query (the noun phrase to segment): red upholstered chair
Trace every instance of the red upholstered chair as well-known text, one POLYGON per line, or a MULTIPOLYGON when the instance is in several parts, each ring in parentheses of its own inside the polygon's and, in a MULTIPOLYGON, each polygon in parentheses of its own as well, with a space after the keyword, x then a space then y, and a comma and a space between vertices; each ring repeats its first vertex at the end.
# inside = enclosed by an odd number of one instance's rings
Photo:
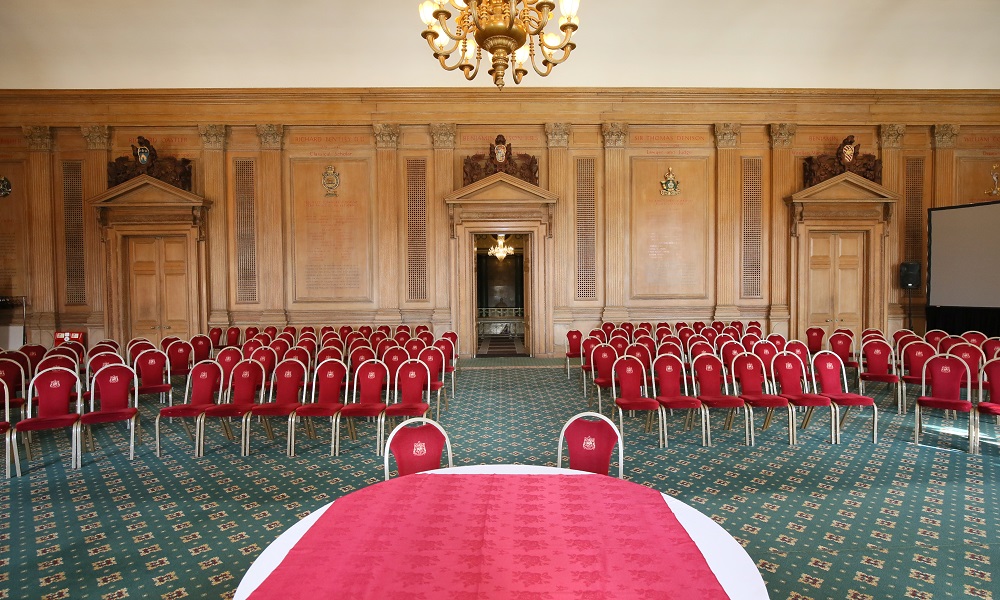
POLYGON ((222 376, 220 382, 220 389, 225 389, 228 385, 230 381, 230 376, 235 365, 244 359, 241 350, 236 347, 226 347, 221 350, 215 358, 215 362, 218 363, 222 370, 222 376))
POLYGON ((657 344, 661 343, 664 337, 668 336, 673 335, 672 330, 668 324, 660 324, 654 331, 653 339, 657 340, 657 344))
MULTIPOLYGON (((80 468, 80 424, 79 419, 82 412, 82 393, 80 380, 76 370, 60 367, 53 367, 39 371, 29 384, 28 397, 37 400, 37 410, 33 410, 35 401, 27 403, 28 417, 15 424, 13 437, 20 433, 45 430, 71 428, 71 468, 80 468)), ((28 461, 32 459, 29 436, 23 438, 28 461)))
POLYGON ((393 338, 388 338, 381 341, 374 347, 377 358, 382 359, 387 351, 391 348, 396 347, 400 347, 393 338))
POLYGON ((276 338, 268 333, 264 332, 261 332, 256 335, 252 339, 259 341, 263 346, 269 346, 271 342, 276 338))
POLYGON ((94 445, 92 425, 126 421, 130 432, 129 459, 134 459, 134 448, 137 435, 141 445, 141 433, 139 429, 139 416, 138 401, 139 379, 134 370, 126 365, 119 363, 111 363, 102 367, 94 374, 90 399, 90 411, 80 415, 80 421, 86 440, 81 436, 82 447, 77 452, 81 452, 87 441, 93 451, 94 445), (99 408, 94 407, 96 398, 101 399, 99 408))
POLYGON ((1000 337, 993 337, 985 340, 981 346, 982 349, 988 361, 994 358, 1000 357, 1000 337))
POLYGON ((189 343, 192 349, 192 361, 195 363, 211 359, 214 348, 214 344, 209 336, 199 334, 192 337, 189 343))
POLYGON ((743 347, 746 352, 752 352, 754 345, 761 341, 762 337, 754 333, 747 333, 740 338, 740 343, 743 347))
POLYGON ((445 399, 446 410, 448 401, 446 387, 443 377, 445 358, 443 353, 440 348, 432 345, 425 348, 418 357, 420 361, 427 365, 430 372, 430 384, 431 392, 436 395, 436 419, 440 416, 441 397, 443 392, 445 399))
POLYGON ((941 340, 949 336, 948 332, 938 329, 933 329, 926 332, 924 336, 924 340, 933 346, 937 350, 941 340))
POLYGON ((285 354, 285 360, 292 359, 296 360, 303 364, 306 367, 307 383, 310 378, 312 371, 312 356, 307 347, 300 346, 296 346, 289 349, 285 354))
MULTIPOLYGON (((697 414, 701 423, 703 445, 707 444, 705 427, 706 425, 704 411, 701 403, 696 397, 689 395, 687 375, 684 364, 680 357, 670 354, 664 354, 656 357, 652 364, 653 395, 664 411, 681 410, 686 410, 684 430, 692 429, 695 415, 697 414)), ((663 418, 663 439, 664 447, 668 446, 667 426, 668 422, 664 413, 663 418)))
POLYGON ((252 338, 252 339, 245 341, 241 347, 242 356, 244 359, 248 359, 252 356, 253 352, 265 345, 260 339, 252 338))
POLYGON ((422 350, 428 345, 421 338, 415 337, 407 340, 403 347, 410 358, 417 358, 422 350))
POLYGON ((743 336, 745 327, 744 322, 737 320, 733 320, 735 321, 731 321, 730 326, 736 328, 739 333, 738 338, 743 336))
POLYGON ((607 344, 612 346, 618 356, 623 356, 627 348, 631 343, 630 340, 622 335, 613 335, 607 344))
POLYGON ((624 479, 624 445, 621 433, 612 421, 603 414, 592 412, 582 412, 570 418, 560 432, 557 448, 557 466, 562 468, 562 455, 563 441, 566 441, 569 458, 569 468, 599 474, 608 475, 611 465, 611 458, 617 441, 619 459, 618 474, 619 479, 624 479))
POLYGON ((412 335, 412 330, 410 326, 406 324, 400 324, 395 327, 394 333, 404 332, 409 335, 412 335))
POLYGON ((86 364, 85 377, 83 383, 85 390, 83 396, 83 401, 86 406, 88 404, 93 405, 93 401, 100 398, 99 394, 99 390, 95 390, 93 383, 93 378, 100 369, 111 364, 120 364, 124 365, 124 359, 116 353, 110 352, 101 352, 87 358, 86 364), (96 392, 97 396, 93 396, 96 392))
POLYGON ((968 342, 981 347, 982 345, 988 337, 983 333, 979 331, 971 330, 963 333, 961 337, 963 337, 968 342))
POLYGON ((433 333, 428 330, 424 330, 417 333, 415 337, 423 341, 426 347, 434 344, 435 338, 433 333))
POLYGON ((976 407, 976 411, 971 416, 975 419, 974 427, 975 441, 973 451, 980 454, 980 429, 982 416, 994 417, 995 429, 1000 427, 1000 358, 993 358, 986 363, 980 373, 979 377, 981 384, 979 395, 979 401, 976 407))
POLYGON ((143 352, 150 349, 157 350, 156 346, 149 341, 143 338, 139 338, 131 341, 127 344, 125 354, 128 364, 134 367, 136 358, 143 352))
POLYGON ((600 328, 605 334, 606 338, 610 338, 612 331, 617 328, 613 323, 609 322, 605 322, 601 324, 600 328))
MULTIPOLYGON (((445 337, 443 334, 442 338, 435 341, 434 345, 441 349, 445 357, 445 363, 444 374, 450 374, 452 397, 455 397, 457 364, 458 356, 456 343, 451 336, 445 337)), ((444 332, 447 334, 453 332, 444 332)))
MULTIPOLYGON (((394 347, 387 350, 384 356, 380 360, 385 364, 388 369, 388 375, 385 383, 385 387, 387 391, 391 392, 394 388, 396 380, 396 372, 405 361, 413 357, 404 348, 394 347)), ((419 357, 419 352, 416 353, 419 357)))
MULTIPOLYGON (((744 407, 744 401, 740 398, 730 394, 724 366, 721 359, 713 355, 705 354, 696 358, 692 365, 694 376, 698 390, 697 397, 703 406, 705 417, 705 431, 706 445, 711 446, 710 409, 729 409, 725 424, 726 429, 731 429, 736 410, 744 407)), ((750 434, 745 432, 747 439, 750 434)))
POLYGON ((952 347, 958 344, 966 343, 966 340, 960 336, 949 335, 949 336, 943 338, 938 342, 937 347, 938 353, 947 354, 952 347))
MULTIPOLYGON (((430 410, 431 382, 431 375, 429 367, 422 361, 418 359, 407 359, 395 371, 393 388, 394 392, 394 403, 388 403, 383 413, 381 421, 383 429, 381 436, 385 440, 386 421, 399 417, 425 417, 430 410)), ((380 448, 380 452, 384 452, 384 448, 380 448)))
POLYGON ((585 400, 588 398, 588 379, 593 379, 593 366, 591 361, 593 350, 596 346, 602 343, 600 338, 593 336, 588 336, 581 344, 583 359, 581 366, 584 396, 585 400))
POLYGON ((273 339, 278 335, 278 330, 276 326, 271 325, 264 327, 263 332, 273 339))
POLYGON ((755 442, 755 426, 753 408, 763 408, 767 413, 762 427, 762 431, 769 428, 775 409, 784 407, 787 411, 787 419, 789 445, 795 445, 795 424, 794 409, 787 398, 769 393, 770 383, 767 378, 764 363, 760 355, 745 352, 736 356, 733 362, 732 377, 739 385, 739 398, 745 402, 745 421, 746 441, 748 446, 753 446, 755 442))
MULTIPOLYGON (((792 405, 806 409, 801 426, 802 430, 808 426, 815 408, 824 406, 830 408, 830 443, 834 444, 839 442, 839 416, 837 407, 828 397, 809 392, 811 379, 808 375, 808 370, 799 355, 790 351, 782 351, 775 356, 772 363, 772 388, 792 405)), ((797 431, 793 437, 797 444, 797 431)))
POLYGON ((267 402, 251 405, 250 417, 243 432, 247 454, 250 454, 250 439, 252 431, 252 416, 261 417, 269 441, 275 438, 269 421, 269 417, 286 417, 286 454, 291 457, 292 428, 294 419, 291 415, 302 406, 305 398, 305 390, 308 379, 308 369, 305 364, 293 358, 287 358, 278 363, 272 375, 272 384, 267 402))
POLYGON ((287 325, 281 329, 281 333, 286 333, 291 335, 294 339, 298 334, 296 327, 291 325, 287 325))
POLYGON ((159 347, 162 351, 166 352, 167 348, 174 342, 180 340, 180 338, 176 336, 168 336, 161 339, 159 343, 159 347))
POLYGON ((910 335, 916 335, 913 331, 909 329, 900 329, 893 332, 891 336, 892 343, 896 346, 897 350, 899 346, 898 342, 901 338, 910 335))
POLYGON ((397 331, 392 337, 398 345, 402 345, 406 343, 411 337, 410 333, 406 331, 397 331))
POLYGON ((854 368, 858 374, 860 371, 860 364, 853 355, 854 345, 854 337, 847 332, 838 330, 830 336, 829 341, 830 350, 839 357, 845 369, 854 368))
POLYGON ((351 333, 354 331, 352 326, 348 325, 342 325, 338 330, 339 336, 343 339, 347 337, 351 333))
POLYGON ((359 346, 349 352, 347 362, 352 381, 357 370, 360 365, 369 360, 377 358, 376 354, 372 348, 365 346, 359 346))
POLYGON ((753 345, 751 353, 759 357, 764 368, 765 374, 764 391, 767 393, 775 393, 771 388, 771 382, 772 376, 771 365, 779 350, 773 343, 767 340, 762 340, 753 345))
POLYGON ((731 374, 733 362, 738 355, 746 351, 741 344, 737 342, 731 342, 722 346, 717 355, 721 360, 724 366, 726 374, 726 381, 732 384, 732 378, 729 374, 731 374))
POLYGON ((213 350, 217 350, 225 347, 223 343, 223 331, 221 327, 212 327, 209 331, 208 336, 211 342, 213 350))
POLYGON ((268 346, 264 346, 253 351, 249 359, 259 362, 264 367, 264 375, 262 381, 263 388, 270 388, 272 375, 276 366, 279 361, 277 354, 274 349, 268 346))
POLYGON ((384 472, 386 482, 390 477, 390 455, 396 459, 398 477, 440 468, 445 448, 447 452, 447 468, 453 467, 453 458, 450 440, 444 429, 436 421, 419 417, 406 420, 393 429, 386 442, 389 451, 384 453, 384 472))
POLYGON ((277 361, 283 360, 287 351, 293 346, 286 338, 277 338, 271 342, 268 346, 270 348, 275 352, 275 357, 277 361))
POLYGON ((25 416, 24 409, 26 402, 24 397, 27 391, 27 379, 24 368, 20 363, 11 359, 0 357, 0 382, 4 384, 5 394, 5 409, 4 420, 9 423, 14 423, 25 416), (15 412, 11 413, 12 408, 15 412))
POLYGON ((618 328, 624 330, 627 334, 630 339, 634 338, 635 327, 633 323, 627 321, 619 324, 618 328))
POLYGON ((864 382, 875 382, 893 385, 897 401, 897 408, 899 415, 904 412, 901 380, 896 370, 896 361, 891 345, 885 340, 881 338, 870 338, 862 344, 863 366, 859 375, 859 393, 863 395, 865 391, 864 382))
POLYGON ((873 412, 872 425, 872 437, 873 443, 877 443, 878 422, 878 410, 873 398, 848 392, 846 370, 839 356, 831 351, 823 350, 813 356, 814 392, 829 397, 833 403, 837 405, 838 410, 843 407, 840 426, 842 427, 844 422, 851 407, 859 407, 870 406, 873 412))
POLYGON ((908 396, 906 384, 921 385, 923 380, 923 364, 937 353, 935 347, 930 343, 920 339, 903 346, 901 362, 902 366, 900 377, 902 382, 903 412, 907 411, 906 403, 908 396))
POLYGON ((780 352, 784 350, 784 348, 787 343, 787 339, 782 334, 778 333, 773 333, 767 336, 765 340, 773 344, 776 350, 780 352))
POLYGON ((659 446, 663 448, 663 416, 660 404, 648 390, 647 385, 647 369, 637 357, 625 355, 617 358, 613 365, 612 395, 619 418, 620 432, 624 433, 623 415, 624 411, 643 411, 647 412, 645 427, 647 433, 652 431, 654 411, 657 419, 657 431, 659 446))
POLYGON ((258 335, 261 331, 258 326, 248 326, 244 329, 243 336, 244 343, 247 341, 252 339, 258 335))
POLYGON ((657 348, 657 356, 665 354, 670 354, 682 359, 684 358, 684 354, 679 344, 669 341, 663 341, 657 348))
POLYGON ((426 332, 430 332, 430 327, 427 325, 416 325, 413 330, 413 335, 418 336, 422 333, 426 332))
POLYGON ((700 334, 702 330, 706 328, 706 323, 702 321, 696 321, 692 323, 692 327, 696 333, 700 334))
POLYGON ((204 456, 205 429, 208 418, 219 418, 221 423, 224 435, 231 441, 235 439, 229 424, 230 419, 236 418, 241 420, 241 456, 247 456, 249 452, 249 424, 253 407, 263 401, 268 375, 263 364, 254 359, 245 359, 235 366, 231 374, 228 389, 228 403, 211 403, 204 407, 196 418, 196 457, 204 456))
POLYGON ((971 343, 963 341, 950 347, 947 354, 958 357, 967 365, 971 378, 970 384, 973 391, 978 391, 980 387, 980 383, 978 377, 981 370, 986 361, 985 353, 979 347, 971 343))
POLYGON ((115 340, 109 338, 105 338, 95 343, 95 346, 102 345, 109 345, 113 347, 115 351, 121 354, 121 345, 115 340))
POLYGON ((316 417, 327 417, 331 423, 331 457, 335 453, 335 443, 333 423, 344 406, 343 393, 346 383, 348 369, 346 364, 337 359, 330 358, 320 361, 314 372, 311 387, 311 403, 300 405, 290 417, 289 427, 290 443, 290 456, 294 457, 296 433, 295 425, 296 417, 305 418, 306 432, 310 438, 315 438, 315 432, 311 418, 316 417))
POLYGON ((78 365, 78 366, 84 363, 83 358, 86 354, 81 352, 72 344, 83 347, 74 342, 65 342, 59 346, 54 347, 47 350, 43 358, 51 356, 64 356, 70 359, 78 365))
MULTIPOLYGON (((587 336, 596 338, 602 343, 607 341, 608 336, 603 329, 599 328, 591 329, 587 336)), ((586 354, 583 358, 586 359, 586 354)))
POLYGON ((722 333, 715 337, 715 338, 712 342, 713 346, 716 350, 716 354, 721 349, 724 344, 734 342, 736 341, 734 337, 727 333, 722 333))
MULTIPOLYGON (((11 392, 4 380, 0 377, 0 391, 3 395, 4 401, 4 416, 3 421, 0 421, 0 432, 4 437, 4 445, 6 478, 10 480, 11 474, 11 463, 14 463, 17 476, 21 476, 20 460, 13 429, 11 425, 10 404, 11 392)), ((18 366, 18 372, 21 368, 18 366)))
POLYGON ((609 344, 599 344, 593 348, 591 353, 592 375, 593 375, 592 382, 597 389, 598 401, 598 412, 602 412, 602 390, 606 389, 611 391, 613 379, 613 366, 619 355, 613 346, 609 344))
POLYGON ((746 330, 746 334, 754 335, 762 339, 764 336, 762 328, 753 325, 749 325, 746 330))
POLYGON ((151 348, 141 352, 135 359, 133 367, 140 377, 140 387, 138 391, 139 395, 150 394, 160 394, 160 404, 166 403, 172 406, 172 388, 169 362, 166 352, 151 348))
POLYGON ((570 330, 567 334, 567 350, 565 354, 566 364, 567 379, 570 379, 570 359, 579 359, 582 366, 583 362, 582 347, 583 336, 582 332, 578 330, 570 330))
POLYGON ((241 331, 239 327, 231 326, 226 329, 223 347, 236 347, 240 345, 241 341, 241 331))
POLYGON ((927 408, 969 413, 969 453, 975 452, 975 417, 973 413, 971 375, 968 365, 957 356, 938 354, 926 361, 923 368, 923 381, 920 395, 915 404, 914 442, 919 444, 923 428, 922 416, 923 410, 927 408), (962 397, 963 386, 965 390, 965 398, 962 397))
POLYGON ((353 387, 352 402, 342 408, 334 422, 335 450, 335 455, 339 455, 341 422, 344 418, 348 419, 348 431, 352 439, 357 439, 353 419, 357 417, 368 417, 377 419, 376 433, 376 451, 380 449, 382 444, 379 435, 381 431, 382 416, 386 406, 381 394, 386 387, 389 373, 387 365, 376 359, 370 359, 359 365, 355 373, 353 387))
POLYGON ((222 368, 219 364, 213 361, 204 361, 194 366, 188 376, 185 388, 184 403, 162 407, 157 415, 154 423, 156 451, 157 456, 161 456, 160 437, 160 422, 162 417, 173 418, 180 418, 186 432, 195 444, 195 457, 200 456, 197 443, 198 439, 191 431, 185 419, 189 418, 197 419, 205 409, 215 403, 217 394, 224 387, 222 368))
MULTIPOLYGON (((64 353, 57 353, 55 354, 48 354, 42 358, 36 367, 36 373, 40 372, 48 368, 59 367, 68 369, 79 374, 79 364, 76 360, 75 355, 69 356, 64 353)), ((75 353, 68 351, 71 355, 75 353)))
POLYGON ((47 349, 43 346, 39 344, 24 344, 18 350, 27 357, 29 364, 28 376, 31 377, 37 372, 37 366, 45 355, 47 349))
POLYGON ((806 330, 806 342, 810 355, 811 355, 823 350, 823 341, 826 335, 826 330, 820 327, 811 327, 806 330))

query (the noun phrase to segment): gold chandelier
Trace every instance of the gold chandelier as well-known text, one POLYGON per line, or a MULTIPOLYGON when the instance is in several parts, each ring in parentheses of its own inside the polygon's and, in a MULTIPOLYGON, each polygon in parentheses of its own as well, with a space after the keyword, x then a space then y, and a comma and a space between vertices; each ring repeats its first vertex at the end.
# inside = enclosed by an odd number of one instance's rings
POLYGON ((496 257, 499 261, 503 261, 506 256, 514 254, 514 249, 510 246, 505 245, 505 234, 497 234, 497 244, 488 250, 488 255, 496 257))
POLYGON ((563 33, 544 32, 555 7, 553 0, 426 0, 419 5, 420 16, 427 27, 422 33, 442 67, 448 71, 461 69, 467 80, 473 80, 478 73, 483 50, 490 54, 492 67, 488 71, 498 88, 503 88, 506 70, 512 66, 514 84, 519 84, 527 71, 525 65, 529 60, 536 73, 543 77, 548 75, 554 66, 565 61, 576 46, 571 40, 579 24, 577 13, 580 0, 560 0, 559 30, 563 33), (449 24, 452 14, 447 8, 448 4, 459 11, 453 23, 449 24), (452 54, 456 54, 456 60, 449 65, 452 54))

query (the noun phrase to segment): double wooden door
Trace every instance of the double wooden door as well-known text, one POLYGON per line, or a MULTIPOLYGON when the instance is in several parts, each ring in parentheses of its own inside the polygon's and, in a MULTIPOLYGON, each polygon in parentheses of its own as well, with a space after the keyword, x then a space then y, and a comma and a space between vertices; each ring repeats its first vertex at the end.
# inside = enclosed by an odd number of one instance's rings
POLYGON ((191 310, 191 267, 189 255, 189 239, 185 236, 172 236, 131 236, 127 238, 127 254, 129 321, 131 332, 130 338, 144 337, 156 344, 164 337, 173 336, 183 339, 190 338, 191 310))
POLYGON ((826 330, 826 340, 837 328, 849 328, 859 336, 865 324, 866 289, 867 277, 866 233, 859 231, 844 231, 838 232, 810 231, 809 239, 807 287, 808 327, 820 327, 826 330))

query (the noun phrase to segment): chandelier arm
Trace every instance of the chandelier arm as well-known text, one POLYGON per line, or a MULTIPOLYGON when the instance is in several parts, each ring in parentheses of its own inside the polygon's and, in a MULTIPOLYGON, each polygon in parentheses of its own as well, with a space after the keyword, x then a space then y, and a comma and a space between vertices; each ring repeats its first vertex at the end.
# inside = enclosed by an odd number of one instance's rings
POLYGON ((547 4, 542 6, 541 10, 533 6, 525 6, 520 12, 518 18, 525 25, 525 29, 528 35, 532 36, 541 34, 552 16, 550 12, 547 4))
POLYGON ((576 24, 566 23, 560 28, 563 34, 563 36, 559 43, 552 45, 545 43, 543 35, 539 35, 538 38, 540 48, 551 50, 560 50, 570 44, 573 34, 577 28, 576 24))
POLYGON ((437 19, 443 33, 448 36, 451 40, 460 41, 467 38, 469 32, 461 25, 461 13, 456 20, 455 27, 455 34, 449 28, 447 19, 451 16, 448 11, 438 10, 434 14, 437 19))
POLYGON ((530 58, 533 69, 537 74, 543 77, 547 76, 550 74, 555 63, 549 61, 545 55, 543 49, 543 57, 542 64, 546 67, 545 70, 541 70, 538 66, 535 55, 534 53, 531 53, 530 58))
MULTIPOLYGON (((542 49, 543 60, 543 64, 556 65, 566 61, 570 55, 571 51, 575 48, 575 44, 570 44, 563 48, 563 52, 560 56, 556 56, 555 53, 546 49, 542 49)), ((551 66, 549 70, 551 72, 551 66)))
POLYGON ((438 48, 435 43, 437 38, 432 34, 436 33, 431 31, 430 32, 426 31, 424 36, 428 43, 435 57, 442 55, 446 58, 450 57, 455 52, 461 47, 461 41, 454 41, 450 48, 444 49, 438 48))
POLYGON ((462 55, 458 55, 456 63, 449 66, 446 62, 450 55, 435 53, 435 56, 439 61, 440 66, 447 71, 452 71, 461 69, 466 75, 466 79, 471 80, 478 72, 479 62, 478 57, 474 69, 471 64, 463 61, 462 55), (469 74, 470 70, 472 73, 471 77, 469 74))

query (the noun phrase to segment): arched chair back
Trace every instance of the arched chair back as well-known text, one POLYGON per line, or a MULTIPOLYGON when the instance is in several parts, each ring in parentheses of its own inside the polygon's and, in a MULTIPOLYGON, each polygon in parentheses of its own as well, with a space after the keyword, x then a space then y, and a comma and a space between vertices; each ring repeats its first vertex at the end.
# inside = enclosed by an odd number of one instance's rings
POLYGON ((985 340, 981 346, 988 361, 1000 356, 1000 337, 993 337, 985 340))
POLYGON ((395 327, 394 333, 404 332, 408 334, 412 335, 412 329, 409 325, 405 324, 400 324, 395 327))
POLYGON ((605 336, 609 338, 611 334, 616 327, 614 323, 608 322, 603 322, 600 327, 603 332, 604 332, 605 336))
POLYGON ((398 477, 440 468, 445 449, 447 450, 447 468, 453 467, 453 456, 450 440, 446 432, 437 422, 426 418, 418 417, 405 420, 392 430, 386 441, 387 451, 384 458, 384 473, 386 482, 390 477, 390 455, 396 459, 398 477))
POLYGON ((417 333, 414 337, 423 341, 425 346, 432 345, 435 339, 434 334, 428 330, 424 330, 417 333))
POLYGON ((213 349, 220 349, 224 347, 222 338, 223 336, 223 331, 221 327, 213 327, 209 329, 208 337, 211 343, 213 349))
POLYGON ((403 347, 410 358, 417 358, 421 350, 426 347, 426 343, 420 337, 413 337, 406 341, 403 347))
POLYGON ((963 337, 955 335, 950 335, 938 341, 937 347, 938 353, 946 354, 949 352, 950 348, 958 344, 967 343, 963 337))
POLYGON ((254 351, 264 346, 264 343, 258 339, 254 338, 245 342, 242 346, 242 352, 243 358, 247 359, 251 357, 254 351))
POLYGON ((275 352, 276 358, 279 361, 283 360, 287 351, 292 345, 286 338, 277 338, 268 345, 275 352))
POLYGON ((567 332, 567 349, 565 354, 567 378, 570 378, 570 359, 577 359, 582 363, 582 347, 583 335, 581 331, 577 330, 571 330, 567 332))
POLYGON ((961 342, 950 347, 947 354, 957 357, 965 363, 969 371, 971 379, 970 384, 973 390, 979 390, 979 386, 978 375, 986 361, 986 356, 980 347, 969 342, 961 342))
MULTIPOLYGON (((27 417, 14 425, 14 433, 67 428, 71 428, 71 468, 75 469, 80 468, 80 415, 83 411, 81 382, 75 369, 56 366, 40 370, 29 383, 28 398, 37 399, 37 405, 33 402, 27 403, 27 417)), ((31 461, 30 439, 24 436, 26 453, 31 461)))
POLYGON ((262 346, 254 351, 251 355, 250 359, 260 363, 264 369, 264 375, 263 382, 265 382, 265 387, 270 380, 278 361, 277 353, 271 348, 267 346, 262 346))
POLYGON ((312 370, 312 358, 308 348, 301 346, 296 346, 289 349, 285 354, 285 360, 294 359, 301 363, 305 366, 307 374, 311 374, 312 370))
POLYGON ((231 326, 226 329, 224 345, 226 347, 235 347, 240 345, 241 339, 241 331, 239 327, 235 326, 231 326))
POLYGON ((624 448, 623 439, 617 426, 605 415, 593 412, 583 412, 571 417, 563 427, 559 435, 557 450, 557 466, 562 467, 562 455, 563 441, 566 441, 569 458, 569 468, 599 474, 608 475, 611 465, 611 459, 616 443, 619 457, 618 474, 619 479, 624 479, 624 448))
POLYGON ((777 333, 771 333, 764 339, 774 345, 775 349, 780 352, 784 350, 785 345, 787 344, 787 340, 783 334, 777 333))
POLYGON ((933 329, 926 332, 924 336, 924 340, 933 346, 937 351, 940 341, 950 335, 946 332, 939 329, 933 329))
POLYGON ((96 372, 93 378, 89 412, 80 416, 81 427, 86 427, 88 432, 94 424, 122 421, 130 421, 130 461, 134 458, 135 437, 139 421, 139 389, 138 376, 132 368, 119 362, 105 365, 96 372), (96 408, 95 397, 100 397, 100 409, 96 408))
POLYGON ((401 346, 407 342, 411 337, 410 333, 407 331, 399 331, 394 334, 392 339, 396 341, 397 344, 401 346))
POLYGON ((812 359, 811 353, 806 343, 800 340, 790 340, 786 343, 784 351, 793 353, 800 359, 803 364, 807 382, 812 382, 813 379, 811 371, 812 359))
POLYGON ((161 350, 166 351, 172 343, 176 341, 180 341, 180 338, 173 336, 168 336, 161 339, 159 345, 161 350))
POLYGON ((979 331, 971 330, 963 333, 961 337, 963 337, 968 342, 981 347, 982 345, 988 337, 983 333, 979 331))
POLYGON ((720 333, 711 327, 704 327, 699 333, 705 340, 714 345, 714 341, 720 333))
POLYGON ((38 365, 44 356, 47 349, 43 346, 39 344, 24 344, 18 350, 28 358, 30 368, 28 369, 28 373, 32 375, 36 373, 38 365))
POLYGON ((277 336, 278 330, 276 326, 271 325, 264 327, 263 332, 273 339, 277 336))
POLYGON ((823 350, 823 342, 826 335, 826 329, 819 327, 811 327, 806 330, 806 343, 810 354, 814 354, 822 350, 823 350))
POLYGON ((79 365, 74 356, 68 356, 59 352, 58 354, 50 354, 44 357, 38 364, 36 370, 36 374, 46 369, 56 367, 66 368, 78 373, 79 365))
POLYGON ((225 389, 228 385, 233 368, 243 359, 241 351, 236 347, 227 347, 220 350, 215 360, 220 365, 222 373, 220 380, 220 388, 225 389))

